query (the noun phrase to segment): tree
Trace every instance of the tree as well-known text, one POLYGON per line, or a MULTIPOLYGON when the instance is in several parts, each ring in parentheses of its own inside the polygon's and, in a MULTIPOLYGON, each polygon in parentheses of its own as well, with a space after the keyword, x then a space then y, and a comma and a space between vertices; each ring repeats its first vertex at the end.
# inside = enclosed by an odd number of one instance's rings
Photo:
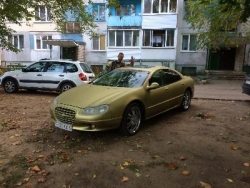
POLYGON ((94 34, 94 29, 96 28, 96 24, 94 24, 91 14, 87 13, 86 5, 83 0, 17 0, 0 0, 0 47, 11 51, 18 52, 18 49, 9 42, 8 38, 12 36, 15 31, 7 26, 6 22, 10 21, 13 23, 20 25, 22 24, 19 20, 25 21, 26 24, 30 24, 30 22, 35 16, 35 10, 38 5, 43 5, 50 10, 51 16, 50 14, 50 18, 56 25, 56 30, 60 32, 65 33, 66 29, 67 16, 65 13, 69 11, 76 21, 80 22, 80 30, 83 34, 87 32, 90 36, 94 34))
POLYGON ((219 49, 222 47, 232 46, 236 46, 239 44, 239 40, 244 36, 245 38, 249 38, 250 34, 249 20, 248 19, 250 15, 249 9, 250 7, 250 0, 197 0, 195 1, 191 0, 187 0, 187 10, 186 21, 190 24, 191 28, 198 31, 197 36, 197 44, 198 48, 219 49))

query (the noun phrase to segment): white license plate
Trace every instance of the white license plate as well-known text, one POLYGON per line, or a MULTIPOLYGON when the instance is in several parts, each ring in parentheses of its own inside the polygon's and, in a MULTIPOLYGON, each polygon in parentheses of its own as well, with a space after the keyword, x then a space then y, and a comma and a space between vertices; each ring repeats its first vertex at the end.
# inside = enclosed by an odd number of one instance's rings
POLYGON ((245 83, 247 84, 250 84, 250 81, 248 80, 247 79, 245 83))
POLYGON ((69 131, 72 131, 72 125, 71 124, 67 124, 57 121, 55 124, 56 127, 69 131))

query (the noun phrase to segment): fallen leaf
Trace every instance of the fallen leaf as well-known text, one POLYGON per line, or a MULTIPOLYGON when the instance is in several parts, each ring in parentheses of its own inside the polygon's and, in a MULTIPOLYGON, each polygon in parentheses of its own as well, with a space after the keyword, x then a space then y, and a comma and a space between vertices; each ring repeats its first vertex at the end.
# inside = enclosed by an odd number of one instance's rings
POLYGON ((170 163, 169 165, 171 169, 177 169, 179 167, 173 163, 170 163))
POLYGON ((228 179, 227 178, 228 182, 233 183, 233 180, 229 178, 228 179))
POLYGON ((191 175, 190 174, 190 172, 188 171, 184 171, 181 173, 185 176, 191 175))
POLYGON ((136 177, 140 177, 141 175, 138 171, 136 174, 136 177))
POLYGON ((46 182, 46 178, 44 177, 40 178, 36 181, 39 183, 43 183, 46 182))
POLYGON ((97 175, 95 174, 93 174, 92 178, 95 179, 96 179, 97 175))
POLYGON ((25 178, 24 177, 23 182, 28 182, 29 180, 29 178, 25 178))
POLYGON ((182 161, 187 159, 183 156, 182 155, 179 159, 182 161))
POLYGON ((212 186, 210 184, 200 181, 201 187, 204 188, 212 188, 212 186))
POLYGON ((243 165, 247 167, 250 167, 250 163, 244 163, 243 165))
POLYGON ((13 142, 12 145, 20 145, 22 143, 19 141, 15 141, 17 142, 13 142))
POLYGON ((124 176, 121 180, 121 182, 128 182, 129 180, 129 178, 124 176))
POLYGON ((238 148, 238 146, 234 144, 234 145, 231 146, 232 151, 233 150, 237 150, 238 148))
POLYGON ((31 170, 37 172, 41 171, 40 170, 40 169, 37 165, 33 167, 32 166, 31 170))

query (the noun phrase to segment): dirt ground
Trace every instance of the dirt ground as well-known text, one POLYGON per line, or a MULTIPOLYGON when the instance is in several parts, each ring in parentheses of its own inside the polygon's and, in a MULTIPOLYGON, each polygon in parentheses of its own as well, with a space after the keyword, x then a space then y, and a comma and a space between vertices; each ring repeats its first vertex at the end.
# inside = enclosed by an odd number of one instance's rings
POLYGON ((56 128, 52 123, 49 112, 50 103, 59 94, 42 92, 30 93, 23 91, 16 94, 7 94, 0 88, 0 187, 49 188, 80 188, 91 187, 113 188, 120 187, 157 188, 198 188, 203 187, 226 188, 250 188, 250 102, 245 102, 193 99, 191 107, 186 113, 174 110, 147 121, 137 134, 131 137, 124 137, 116 131, 96 132, 67 132, 56 128))

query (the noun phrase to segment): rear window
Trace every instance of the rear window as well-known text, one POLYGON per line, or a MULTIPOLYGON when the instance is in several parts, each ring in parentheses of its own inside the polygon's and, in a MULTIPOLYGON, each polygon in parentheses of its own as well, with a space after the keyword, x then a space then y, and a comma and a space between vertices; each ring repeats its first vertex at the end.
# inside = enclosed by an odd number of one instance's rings
POLYGON ((84 72, 88 73, 92 73, 93 72, 91 68, 86 64, 84 63, 80 63, 80 65, 84 72))

